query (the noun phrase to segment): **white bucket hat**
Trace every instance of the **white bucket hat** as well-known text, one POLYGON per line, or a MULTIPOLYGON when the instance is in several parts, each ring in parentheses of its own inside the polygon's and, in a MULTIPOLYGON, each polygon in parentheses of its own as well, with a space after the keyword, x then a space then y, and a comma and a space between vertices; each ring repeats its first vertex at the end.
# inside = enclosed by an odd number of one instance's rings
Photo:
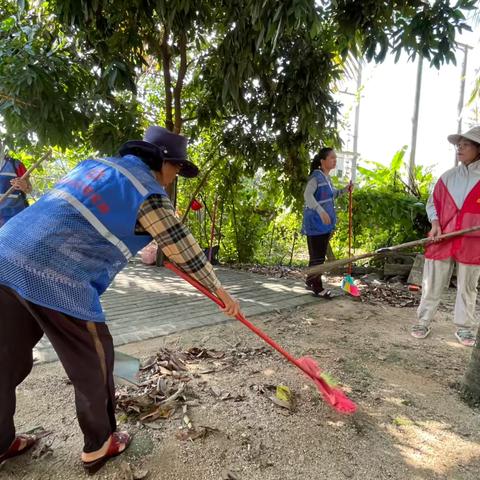
POLYGON ((464 138, 480 144, 480 126, 477 126, 464 133, 460 134, 453 134, 448 136, 447 138, 449 142, 455 145, 458 144, 461 138, 464 138))

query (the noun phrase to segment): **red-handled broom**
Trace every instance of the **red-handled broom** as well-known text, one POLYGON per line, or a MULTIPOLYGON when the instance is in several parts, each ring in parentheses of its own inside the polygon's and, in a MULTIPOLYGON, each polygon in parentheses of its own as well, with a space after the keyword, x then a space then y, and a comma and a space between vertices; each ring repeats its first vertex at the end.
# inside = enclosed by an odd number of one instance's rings
MULTIPOLYGON (((360 292, 358 288, 355 284, 353 279, 351 275, 352 273, 352 263, 348 264, 347 272, 342 281, 341 288, 345 291, 351 295, 356 297, 360 296, 360 292)), ((353 185, 351 181, 348 188, 349 195, 349 199, 348 214, 349 218, 348 223, 348 253, 349 259, 351 256, 352 244, 353 222, 352 218, 353 216, 353 206, 352 195, 353 185)))
MULTIPOLYGON (((235 317, 248 328, 281 354, 290 362, 296 366, 314 382, 325 401, 337 411, 346 414, 353 414, 356 410, 356 404, 346 396, 344 392, 338 388, 333 387, 322 377, 320 369, 313 358, 307 357, 296 359, 263 332, 245 318, 241 313, 235 317)), ((197 281, 174 265, 169 262, 164 262, 165 267, 169 269, 185 280, 213 301, 222 308, 224 308, 223 302, 197 281)))

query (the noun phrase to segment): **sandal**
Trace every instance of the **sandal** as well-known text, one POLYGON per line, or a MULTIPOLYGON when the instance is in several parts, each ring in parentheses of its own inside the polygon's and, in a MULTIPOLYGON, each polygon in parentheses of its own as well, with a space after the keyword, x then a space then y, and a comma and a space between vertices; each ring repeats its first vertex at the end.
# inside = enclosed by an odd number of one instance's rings
POLYGON ((23 454, 33 447, 38 441, 38 438, 34 435, 18 434, 6 452, 0 455, 0 464, 6 460, 23 454), (23 448, 20 448, 22 445, 23 442, 23 448))
POLYGON ((99 471, 105 464, 108 460, 117 456, 123 453, 127 449, 130 444, 132 439, 130 435, 126 432, 114 432, 111 436, 110 444, 106 453, 104 456, 92 461, 88 462, 83 461, 83 465, 88 474, 92 475, 99 471))
POLYGON ((334 298, 334 296, 331 291, 332 290, 325 289, 320 292, 314 292, 314 295, 321 298, 330 300, 334 298))
POLYGON ((411 336, 417 339, 424 339, 430 334, 431 330, 429 327, 423 325, 417 324, 416 324, 411 327, 411 336))
POLYGON ((470 329, 466 328, 460 328, 455 331, 455 336, 459 342, 460 343, 465 346, 469 347, 473 347, 475 345, 476 341, 476 337, 470 329))

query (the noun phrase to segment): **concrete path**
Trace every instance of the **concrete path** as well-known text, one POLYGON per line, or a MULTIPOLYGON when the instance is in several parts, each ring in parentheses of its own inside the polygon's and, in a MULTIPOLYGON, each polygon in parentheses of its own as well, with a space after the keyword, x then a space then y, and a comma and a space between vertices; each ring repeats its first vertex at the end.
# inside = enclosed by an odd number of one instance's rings
MULTIPOLYGON (((102 303, 107 316, 108 324, 116 346, 162 336, 197 327, 216 324, 232 320, 222 314, 214 303, 167 269, 147 266, 134 259, 116 278, 113 284, 102 297, 102 303)), ((246 317, 306 304, 317 301, 304 287, 303 282, 287 279, 268 278, 264 276, 226 268, 221 267, 214 269, 225 287, 239 299, 246 317)), ((54 361, 56 356, 48 341, 44 337, 33 352, 37 362, 54 361)))

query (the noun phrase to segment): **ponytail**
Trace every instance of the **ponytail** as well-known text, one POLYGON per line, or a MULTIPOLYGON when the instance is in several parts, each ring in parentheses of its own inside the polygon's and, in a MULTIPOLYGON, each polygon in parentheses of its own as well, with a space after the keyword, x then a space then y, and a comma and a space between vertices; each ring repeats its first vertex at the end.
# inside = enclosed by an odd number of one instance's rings
POLYGON ((326 159, 328 155, 332 150, 333 152, 333 148, 329 147, 324 147, 315 155, 311 163, 309 175, 310 175, 317 169, 321 166, 321 161, 326 159))

